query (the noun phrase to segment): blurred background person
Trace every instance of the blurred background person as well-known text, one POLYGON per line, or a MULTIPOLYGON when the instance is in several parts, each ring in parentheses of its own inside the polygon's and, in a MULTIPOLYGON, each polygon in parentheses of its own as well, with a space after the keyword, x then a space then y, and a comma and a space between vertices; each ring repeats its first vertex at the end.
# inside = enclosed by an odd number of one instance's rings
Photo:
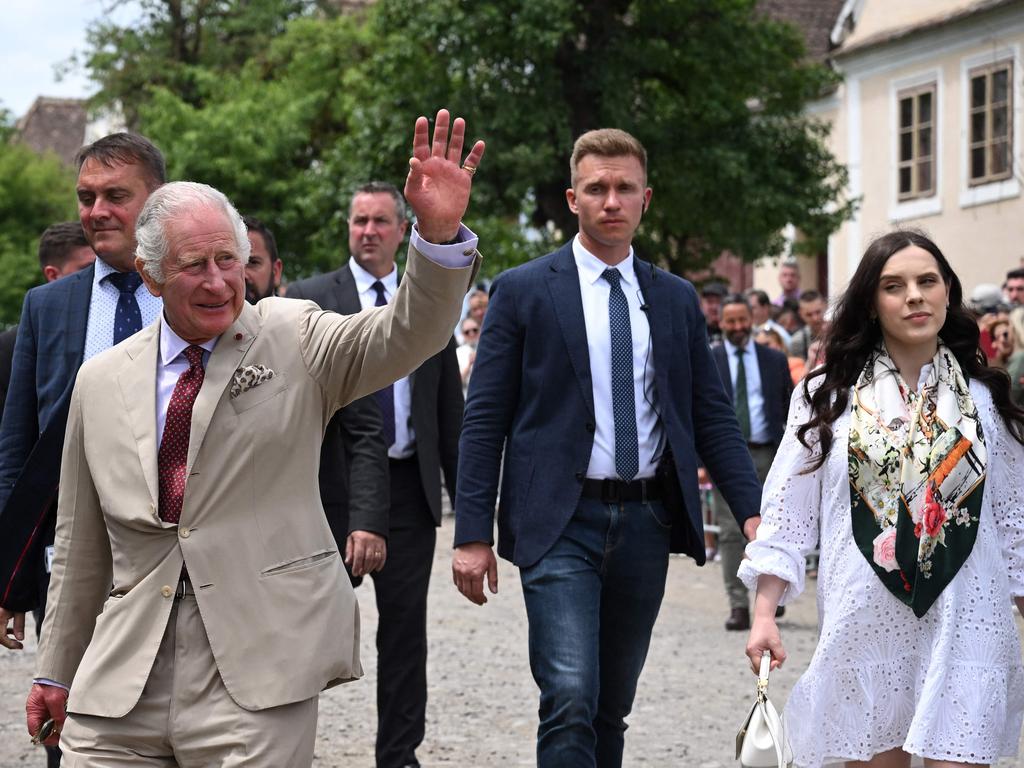
POLYGON ((463 343, 459 345, 456 351, 464 396, 467 391, 472 370, 475 361, 480 332, 480 323, 471 316, 467 316, 460 325, 461 335, 463 343))
POLYGON ((1011 381, 1011 399, 1018 405, 1024 405, 1024 305, 1015 308, 1010 312, 1009 319, 1010 330, 1013 342, 1013 350, 1007 365, 1007 371, 1011 381))
POLYGON ((804 326, 794 334, 790 344, 789 351, 791 355, 808 359, 811 343, 823 335, 825 324, 826 301, 820 292, 812 289, 800 293, 799 304, 799 316, 804 326))
POLYGON ((779 333, 774 329, 763 329, 755 336, 755 342, 780 352, 786 356, 792 384, 796 385, 804 376, 807 362, 801 358, 788 355, 787 347, 779 333))
POLYGON ((778 281, 782 292, 774 299, 773 303, 778 306, 782 306, 786 301, 798 301, 800 294, 800 272, 799 265, 796 259, 789 258, 783 261, 779 268, 778 281))
POLYGON ((763 330, 773 330, 782 340, 787 349, 791 339, 791 333, 774 319, 774 314, 780 310, 773 304, 765 291, 757 289, 749 289, 745 294, 751 308, 753 320, 753 332, 756 334, 763 330))
POLYGON ((246 300, 253 305, 263 298, 278 295, 283 269, 283 263, 279 256, 275 238, 271 230, 257 218, 246 215, 243 220, 248 230, 248 237, 251 248, 250 258, 245 267, 246 300))
MULTIPOLYGON (((65 275, 72 274, 93 264, 96 255, 88 241, 81 223, 76 221, 55 224, 47 228, 41 236, 38 248, 38 256, 41 270, 47 282, 52 282, 65 275)), ((11 376, 14 347, 18 326, 16 325, 0 334, 0 418, 2 415, 11 376)))
POLYGON ((708 341, 713 346, 721 342, 723 337, 722 331, 720 326, 722 302, 728 291, 722 283, 712 282, 702 286, 700 294, 700 307, 705 319, 708 341))

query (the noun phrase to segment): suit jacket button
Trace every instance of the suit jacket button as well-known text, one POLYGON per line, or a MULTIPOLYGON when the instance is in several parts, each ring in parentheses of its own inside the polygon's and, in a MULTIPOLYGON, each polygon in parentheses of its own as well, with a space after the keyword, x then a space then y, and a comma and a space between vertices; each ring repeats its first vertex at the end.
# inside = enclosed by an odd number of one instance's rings
POLYGON ((575 477, 577 481, 582 482, 585 480, 585 473, 581 471, 582 472, 577 472, 575 473, 575 477))
POLYGON ((179 530, 179 534, 181 538, 188 538, 191 532, 188 527, 181 527, 179 530))
POLYGON ((161 588, 161 594, 166 598, 170 598, 174 594, 174 590, 169 586, 166 585, 161 588))
POLYGON ((591 433, 595 432, 596 427, 594 423, 592 422, 587 422, 586 426, 586 430, 591 433))

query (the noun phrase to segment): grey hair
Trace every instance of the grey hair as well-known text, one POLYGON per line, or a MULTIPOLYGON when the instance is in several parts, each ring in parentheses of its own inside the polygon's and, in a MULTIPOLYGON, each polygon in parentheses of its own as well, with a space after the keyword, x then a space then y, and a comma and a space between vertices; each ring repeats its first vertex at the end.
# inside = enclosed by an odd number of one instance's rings
POLYGON ((225 195, 211 186, 199 183, 182 181, 164 184, 151 194, 140 212, 136 227, 137 248, 136 255, 143 263, 143 271, 160 285, 164 282, 163 263, 171 251, 167 236, 167 225, 173 220, 193 210, 204 208, 211 208, 222 211, 228 218, 234 232, 239 258, 243 265, 248 262, 251 248, 246 227, 240 215, 225 195))

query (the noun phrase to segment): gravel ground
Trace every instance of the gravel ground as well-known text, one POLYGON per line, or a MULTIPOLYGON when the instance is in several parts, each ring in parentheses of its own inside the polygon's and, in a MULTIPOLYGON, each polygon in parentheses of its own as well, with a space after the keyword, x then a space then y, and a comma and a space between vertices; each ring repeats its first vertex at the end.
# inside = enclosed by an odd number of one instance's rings
MULTIPOLYGON (((499 594, 481 609, 460 597, 450 580, 451 517, 439 534, 430 592, 430 696, 426 738, 418 753, 423 766, 513 766, 533 764, 537 693, 528 668, 525 612, 516 570, 502 560, 499 571, 499 594)), ((733 759, 734 737, 753 695, 754 683, 743 654, 746 633, 728 633, 722 627, 727 611, 718 563, 700 569, 684 557, 671 558, 667 590, 626 737, 625 765, 680 766, 715 768, 738 765, 733 759)), ((364 680, 332 689, 321 696, 319 730, 315 764, 319 768, 369 768, 373 767, 375 664, 373 640, 377 619, 370 581, 358 589, 362 611, 364 680)), ((0 652, 0 766, 44 766, 44 756, 30 745, 24 730, 23 704, 35 655, 34 637, 23 653, 0 652)), ((812 654, 816 639, 816 608, 812 589, 790 607, 779 625, 790 657, 787 665, 772 677, 772 697, 781 704, 812 654)), ((1024 766, 1024 759, 1001 762, 999 767, 1024 766)))

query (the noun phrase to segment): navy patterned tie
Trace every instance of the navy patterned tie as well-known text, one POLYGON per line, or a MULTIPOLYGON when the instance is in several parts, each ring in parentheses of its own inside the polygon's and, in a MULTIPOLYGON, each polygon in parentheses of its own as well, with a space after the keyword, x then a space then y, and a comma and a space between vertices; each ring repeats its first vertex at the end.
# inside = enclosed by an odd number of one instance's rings
POLYGON ((107 276, 107 280, 119 290, 119 294, 114 319, 113 344, 116 344, 141 330, 142 326, 141 312, 135 294, 142 281, 141 276, 136 272, 115 272, 107 276))
MULTIPOLYGON (((389 448, 395 441, 395 419, 394 390, 393 383, 373 393, 381 412, 383 423, 383 433, 386 444, 389 448)), ((387 303, 382 282, 378 280, 373 283, 371 287, 377 294, 375 306, 385 306, 387 303)))
POLYGON ((621 480, 629 482, 636 476, 639 468, 639 456, 635 404, 633 356, 631 327, 628 303, 620 283, 621 275, 617 269, 609 268, 601 276, 610 284, 609 315, 611 346, 611 372, 615 441, 615 466, 621 480))

